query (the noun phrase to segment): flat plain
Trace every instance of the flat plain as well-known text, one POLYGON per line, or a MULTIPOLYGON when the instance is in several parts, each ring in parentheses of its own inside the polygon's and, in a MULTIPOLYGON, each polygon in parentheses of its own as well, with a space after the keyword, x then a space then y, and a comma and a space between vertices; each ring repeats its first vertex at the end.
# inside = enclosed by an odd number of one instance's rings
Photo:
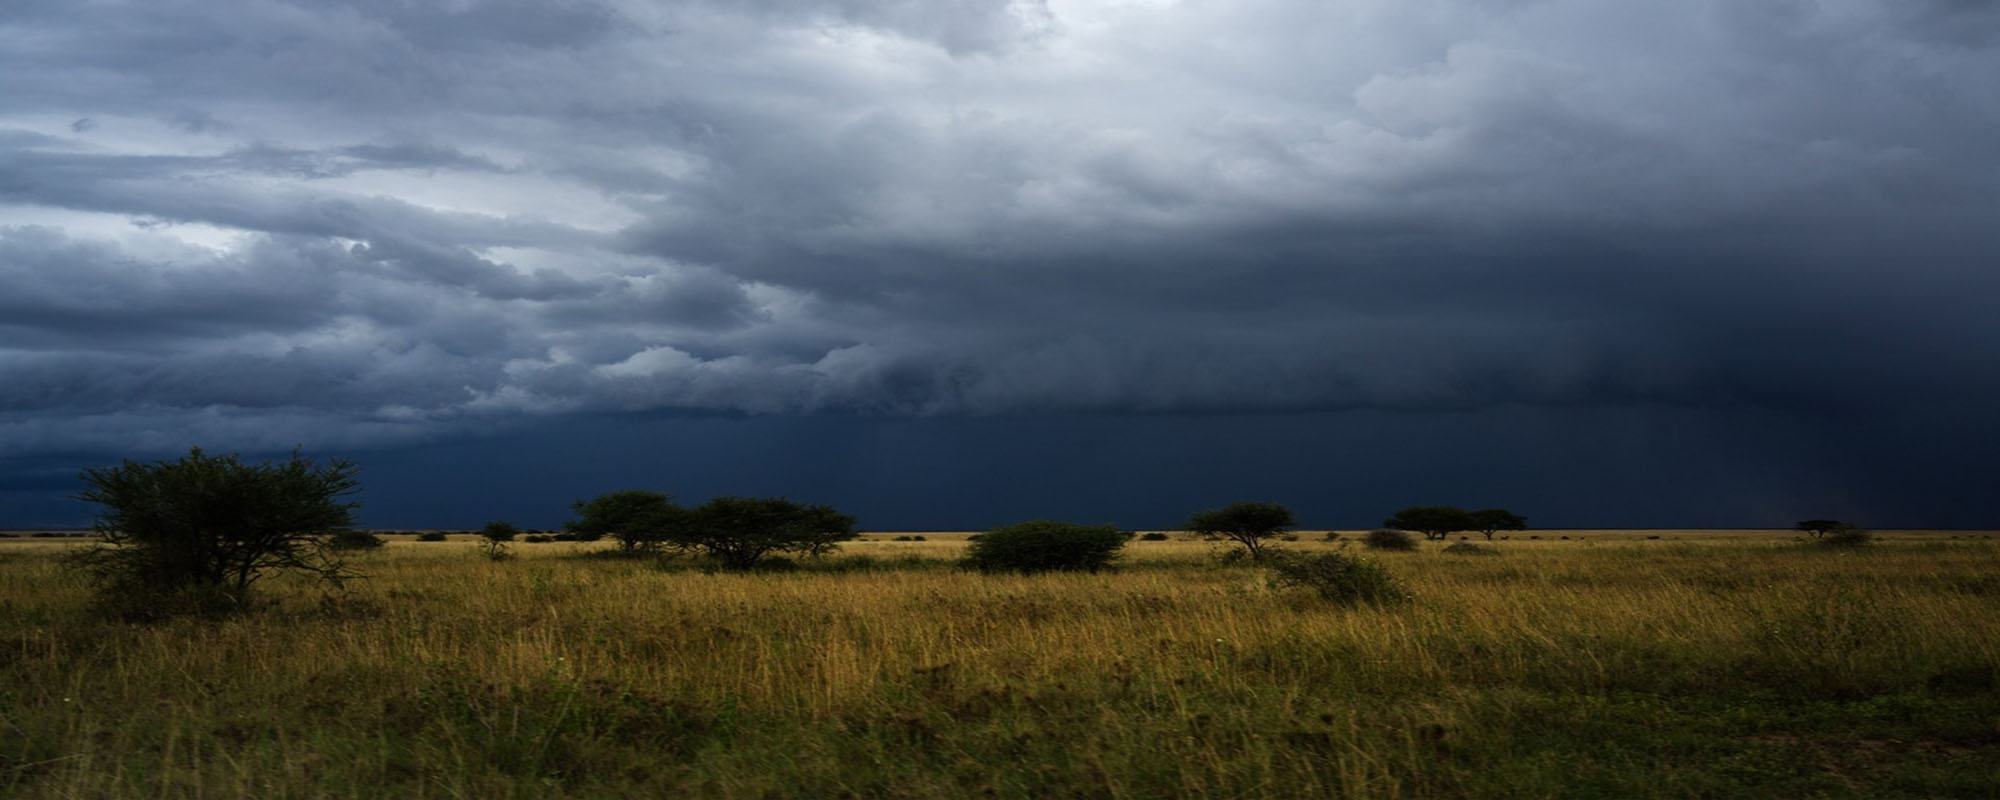
MULTIPOLYGON (((600 544, 523 544, 512 561, 483 560, 469 539, 393 542, 352 559, 365 576, 337 595, 303 580, 277 577, 258 586, 268 604, 226 619, 131 625, 92 613, 88 584, 56 561, 74 540, 0 539, 0 796, 33 798, 160 797, 1555 797, 1996 797, 2000 787, 2000 535, 1983 532, 1892 532, 1866 548, 1821 548, 1773 531, 1529 531, 1493 543, 1497 556, 1454 556, 1432 542, 1411 553, 1369 553, 1410 588, 1408 604, 1346 608, 1270 583, 1263 569, 1218 558, 1227 548, 1201 541, 1134 542, 1115 572, 988 577, 953 569, 964 534, 875 533, 793 571, 729 574, 687 562, 603 559, 600 544)), ((1290 548, 1361 550, 1308 532, 1290 548)))

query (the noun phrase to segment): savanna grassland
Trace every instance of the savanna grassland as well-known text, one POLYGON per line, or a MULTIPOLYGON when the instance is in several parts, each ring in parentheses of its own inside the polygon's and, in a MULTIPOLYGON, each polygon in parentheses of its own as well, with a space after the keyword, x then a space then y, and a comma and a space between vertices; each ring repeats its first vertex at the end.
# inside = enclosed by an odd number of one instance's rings
POLYGON ((1134 542, 1117 572, 992 578, 950 568, 964 542, 948 536, 899 543, 880 533, 796 572, 741 574, 584 555, 602 545, 531 544, 514 561, 483 561, 469 541, 395 543, 355 559, 366 576, 337 598, 302 580, 275 578, 258 587, 269 606, 223 620, 132 625, 91 613, 88 583, 54 559, 68 543, 0 541, 0 796, 24 798, 163 797, 594 797, 650 795, 741 797, 1690 797, 1994 797, 2000 788, 2000 537, 1896 536, 1864 548, 1813 548, 1782 534, 1704 536, 1502 540, 1494 557, 1448 556, 1437 545, 1377 556, 1415 595, 1403 606, 1339 608, 1303 591, 1273 589, 1260 568, 1220 563, 1208 542, 1134 542))

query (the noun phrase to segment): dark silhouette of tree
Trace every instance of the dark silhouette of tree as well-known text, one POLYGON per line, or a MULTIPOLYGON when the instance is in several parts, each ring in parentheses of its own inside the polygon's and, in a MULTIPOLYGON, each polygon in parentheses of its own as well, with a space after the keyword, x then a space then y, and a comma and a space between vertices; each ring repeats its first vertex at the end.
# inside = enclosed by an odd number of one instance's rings
POLYGON ((805 505, 781 498, 756 498, 719 497, 688 511, 667 529, 665 540, 680 548, 698 550, 718 560, 724 568, 737 570, 755 567, 759 561, 776 552, 794 552, 817 557, 836 548, 839 543, 854 538, 856 519, 824 505, 805 505))
POLYGON ((342 500, 358 490, 357 468, 349 461, 333 460, 322 466, 295 451, 287 461, 244 464, 237 455, 211 456, 196 447, 179 460, 144 463, 126 460, 120 466, 86 470, 82 476, 86 486, 75 498, 103 506, 94 523, 99 542, 70 558, 96 576, 100 595, 113 609, 135 617, 155 617, 184 612, 219 613, 242 608, 257 580, 275 571, 304 572, 338 587, 350 574, 329 543, 331 535, 348 529, 358 503, 342 500))
POLYGON ((494 521, 486 524, 479 532, 481 539, 481 548, 487 557, 496 561, 505 560, 510 556, 508 543, 513 542, 520 530, 506 521, 494 521))
POLYGON ((1383 522, 1384 527, 1395 529, 1419 532, 1428 540, 1444 540, 1451 532, 1475 529, 1475 523, 1468 513, 1459 508, 1446 506, 1417 506, 1404 508, 1383 522))
POLYGON ((1266 540, 1288 531, 1296 523, 1292 512, 1282 505, 1258 502, 1237 502, 1220 509, 1199 512, 1191 516, 1185 526, 1188 530, 1207 537, 1219 537, 1242 544, 1251 558, 1261 560, 1266 552, 1266 540))
POLYGON ((667 540, 668 533, 685 512, 671 502, 670 496, 663 493, 641 490, 623 490, 602 495, 587 501, 579 500, 572 504, 572 510, 578 518, 565 523, 565 529, 578 539, 588 541, 608 534, 619 542, 621 552, 626 555, 639 555, 654 552, 667 540))
POLYGON ((1523 531, 1526 526, 1526 518, 1503 509, 1496 508, 1473 511, 1469 513, 1470 529, 1480 531, 1490 542, 1497 531, 1523 531))

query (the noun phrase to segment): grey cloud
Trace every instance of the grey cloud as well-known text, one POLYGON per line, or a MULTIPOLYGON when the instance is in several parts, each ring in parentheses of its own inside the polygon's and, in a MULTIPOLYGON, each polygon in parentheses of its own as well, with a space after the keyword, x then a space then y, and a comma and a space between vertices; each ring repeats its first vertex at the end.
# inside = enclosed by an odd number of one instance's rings
POLYGON ((1586 2, 1080 5, 772 1, 751 3, 159 4, 110 21, 68 4, 24 4, 12 24, 42 35, 0 63, 23 87, 0 99, 0 201, 24 208, 139 219, 162 236, 205 224, 239 237, 220 254, 154 254, 101 228, 0 238, 6 407, 112 426, 214 411, 218 430, 284 424, 386 435, 588 410, 851 411, 930 415, 1070 410, 1169 412, 1663 404, 1854 416, 1906 412, 1912 395, 2000 383, 1986 357, 2000 333, 1971 299, 1992 295, 2000 101, 1978 78, 2000 71, 1991 9, 1969 3, 1690 3, 1627 8, 1586 2))

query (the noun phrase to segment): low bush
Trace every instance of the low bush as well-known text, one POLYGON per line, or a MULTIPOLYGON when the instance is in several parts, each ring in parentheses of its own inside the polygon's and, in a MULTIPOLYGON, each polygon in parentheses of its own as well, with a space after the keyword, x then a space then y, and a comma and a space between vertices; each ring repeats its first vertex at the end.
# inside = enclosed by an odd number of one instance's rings
POLYGON ((1322 537, 1323 541, 1332 542, 1341 540, 1341 534, 1337 531, 1328 531, 1322 537))
POLYGON ((1148 532, 1138 538, 1143 541, 1167 541, 1169 538, 1168 534, 1161 532, 1148 532))
POLYGON ((1372 530, 1364 536, 1363 541, 1367 548, 1380 550, 1407 551, 1417 549, 1417 542, 1413 537, 1402 531, 1384 528, 1372 530))
POLYGON ((371 532, 347 530, 334 533, 327 538, 326 547, 337 550, 364 550, 380 548, 385 545, 385 540, 371 532))
POLYGON ((417 541, 432 542, 446 541, 448 537, 445 533, 438 531, 429 531, 421 533, 417 537, 417 541))
POLYGON ((1280 551, 1271 554, 1266 562, 1271 571, 1271 583, 1276 588, 1294 587, 1310 589, 1324 599, 1344 605, 1393 603, 1407 600, 1410 594, 1388 571, 1372 560, 1335 553, 1303 554, 1280 551))
POLYGON ((1444 553, 1456 555, 1497 555, 1498 551, 1493 548, 1483 546, 1466 541, 1453 544, 1443 549, 1444 553))
POLYGON ((1098 572, 1116 558, 1133 534, 1108 525, 1088 526, 1056 521, 1038 520, 1006 526, 988 531, 969 548, 964 566, 987 573, 1016 572, 1027 574, 1050 571, 1079 571, 1098 572))
POLYGON ((552 535, 540 534, 532 534, 524 537, 525 543, 549 543, 555 540, 552 535))

